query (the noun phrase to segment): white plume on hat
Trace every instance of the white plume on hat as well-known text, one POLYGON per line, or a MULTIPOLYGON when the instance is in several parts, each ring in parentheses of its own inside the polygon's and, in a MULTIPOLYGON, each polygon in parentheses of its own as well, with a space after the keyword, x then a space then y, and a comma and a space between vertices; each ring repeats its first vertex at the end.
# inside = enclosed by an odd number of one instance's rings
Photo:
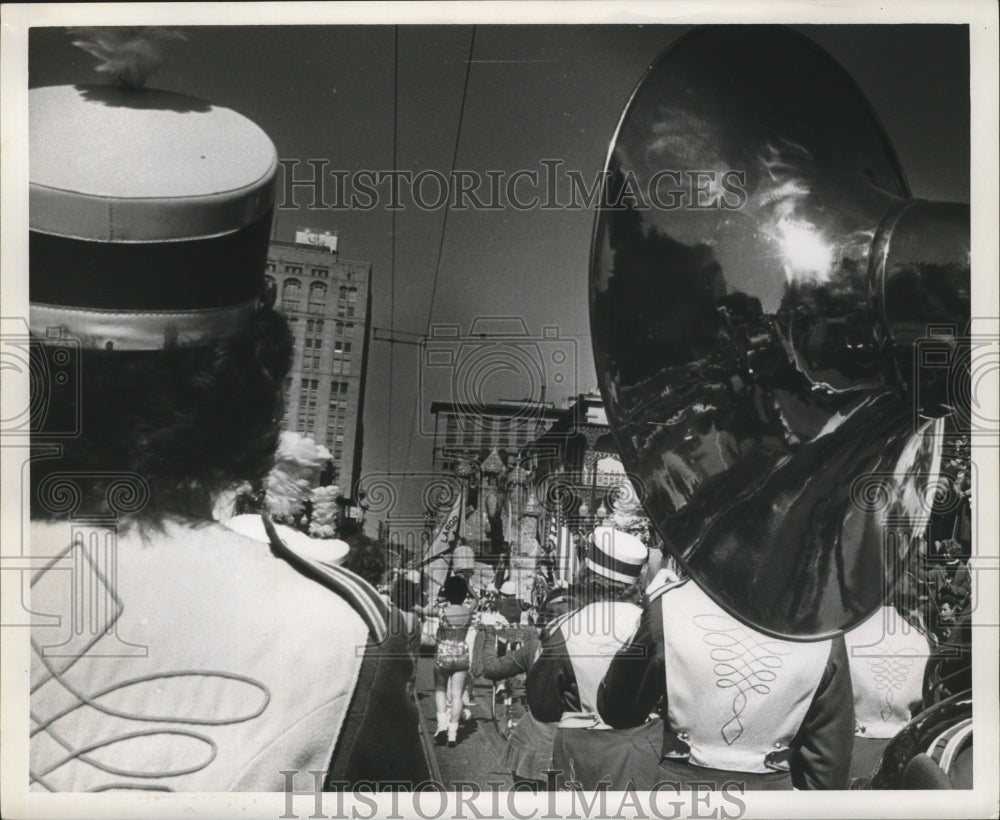
POLYGON ((163 45, 169 42, 184 41, 188 38, 178 30, 159 27, 80 27, 70 29, 69 34, 74 37, 73 44, 102 61, 96 68, 97 72, 107 73, 117 85, 128 88, 142 88, 149 78, 163 63, 163 45))

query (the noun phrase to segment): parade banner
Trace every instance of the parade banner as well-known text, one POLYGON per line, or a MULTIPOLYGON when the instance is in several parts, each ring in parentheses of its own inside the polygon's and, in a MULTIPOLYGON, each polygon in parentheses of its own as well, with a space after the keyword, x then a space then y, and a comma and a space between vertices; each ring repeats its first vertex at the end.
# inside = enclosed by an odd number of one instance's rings
POLYGON ((465 500, 464 487, 462 492, 456 496, 451 508, 432 539, 421 562, 424 570, 425 585, 429 600, 434 600, 449 571, 450 563, 448 556, 458 532, 465 500))

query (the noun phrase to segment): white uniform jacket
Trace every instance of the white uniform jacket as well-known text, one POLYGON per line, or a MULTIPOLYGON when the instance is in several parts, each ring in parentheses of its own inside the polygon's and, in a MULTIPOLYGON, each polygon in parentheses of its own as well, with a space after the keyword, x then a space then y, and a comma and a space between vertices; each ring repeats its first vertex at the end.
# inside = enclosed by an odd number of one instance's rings
POLYGON ((413 668, 401 622, 366 582, 340 567, 326 567, 283 548, 248 539, 212 522, 197 526, 167 521, 159 531, 117 533, 109 527, 33 522, 30 547, 37 567, 31 585, 32 630, 30 779, 32 789, 64 792, 134 789, 170 791, 268 791, 286 788, 286 771, 300 772, 294 788, 311 788, 311 771, 326 771, 328 780, 426 779, 428 762, 421 751, 416 709, 404 686, 413 668))
POLYGON ((924 635, 900 616, 894 607, 883 606, 864 622, 844 635, 849 658, 854 698, 855 733, 859 737, 884 739, 894 737, 921 708, 924 675, 931 652, 930 644, 924 635))
POLYGON ((789 771, 796 788, 846 788, 853 737, 850 679, 843 639, 802 642, 783 641, 760 633, 730 616, 690 580, 662 588, 646 609, 634 639, 613 660, 597 695, 600 714, 611 727, 622 728, 642 725, 656 709, 664 716, 661 759, 711 770, 763 774, 789 771))

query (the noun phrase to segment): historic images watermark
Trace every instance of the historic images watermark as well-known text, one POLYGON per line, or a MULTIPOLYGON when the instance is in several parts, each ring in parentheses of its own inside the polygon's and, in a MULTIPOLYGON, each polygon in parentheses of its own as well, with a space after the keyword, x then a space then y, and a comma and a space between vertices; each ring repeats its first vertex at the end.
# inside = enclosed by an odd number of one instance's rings
POLYGON ((681 210, 737 210, 747 204, 746 171, 734 169, 660 169, 643 181, 630 169, 613 181, 609 170, 587 175, 576 169, 565 169, 562 159, 541 159, 538 167, 509 170, 453 170, 447 173, 430 169, 420 171, 372 169, 343 170, 330 167, 330 160, 318 158, 298 159, 280 159, 277 206, 281 210, 299 209, 344 211, 401 210, 412 207, 427 211, 449 208, 456 211, 547 210, 589 210, 593 208, 676 211, 681 210))
POLYGON ((563 772, 554 769, 546 772, 547 784, 542 788, 532 782, 516 783, 508 789, 502 781, 480 784, 470 781, 454 782, 451 791, 435 781, 415 783, 400 781, 323 783, 326 773, 320 770, 304 772, 283 769, 285 810, 277 820, 293 820, 302 816, 335 820, 372 820, 377 817, 395 820, 413 816, 426 820, 439 820, 444 817, 460 820, 499 820, 512 817, 521 820, 584 820, 597 817, 634 817, 668 820, 695 818, 706 820, 737 820, 746 814, 745 783, 735 780, 721 784, 692 782, 683 791, 678 783, 664 780, 641 792, 630 781, 622 791, 610 792, 610 782, 599 782, 593 792, 583 792, 576 783, 566 781, 562 793, 555 788, 563 772), (296 796, 313 798, 299 806, 313 810, 309 815, 296 814, 294 800, 296 796), (407 795, 406 806, 401 805, 400 794, 407 795), (307 784, 311 775, 311 788, 295 788, 307 784), (558 798, 568 795, 568 803, 558 798), (538 798, 545 796, 543 807, 538 798))
MULTIPOLYGON (((146 657, 149 648, 118 633, 122 605, 117 595, 119 525, 122 518, 139 513, 149 501, 150 489, 144 477, 132 472, 72 471, 50 471, 33 487, 34 501, 41 515, 68 520, 71 535, 65 548, 54 554, 39 555, 28 552, 26 533, 7 534, 0 555, 0 585, 13 603, 0 626, 36 627, 35 648, 45 658, 112 657, 146 657), (40 584, 50 584, 66 605, 61 616, 28 609, 29 590, 40 584), (102 514, 83 513, 84 500, 98 492, 103 497, 102 514)), ((21 487, 24 503, 28 503, 30 462, 60 457, 62 442, 81 436, 83 344, 60 327, 46 328, 42 339, 32 334, 24 317, 4 317, 0 322, 0 368, 28 376, 29 388, 23 404, 8 404, 0 421, 0 439, 9 455, 22 449, 21 487), (32 449, 32 436, 42 439, 32 449)))
POLYGON ((81 343, 60 327, 46 328, 44 341, 30 334, 27 321, 22 317, 1 317, 0 322, 0 367, 14 374, 27 375, 30 389, 23 404, 8 404, 0 418, 0 435, 6 442, 15 439, 27 441, 33 432, 44 432, 46 439, 74 438, 80 435, 81 343), (70 408, 72 412, 56 415, 51 412, 56 407, 61 409, 70 408))

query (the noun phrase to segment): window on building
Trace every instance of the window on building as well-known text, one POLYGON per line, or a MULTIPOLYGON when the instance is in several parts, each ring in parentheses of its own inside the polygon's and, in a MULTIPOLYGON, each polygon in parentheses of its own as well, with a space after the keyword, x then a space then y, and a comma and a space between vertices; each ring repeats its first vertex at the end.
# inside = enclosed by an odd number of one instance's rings
POLYGON ((312 268, 311 272, 313 276, 319 278, 323 279, 327 279, 329 275, 329 270, 325 268, 312 268))
POLYGON ((282 291, 282 306, 285 310, 298 311, 300 306, 301 283, 299 279, 289 278, 284 280, 282 291))
POLYGON ((313 282, 310 286, 309 290, 308 309, 309 313, 320 313, 324 312, 325 308, 327 289, 327 285, 322 282, 313 282))
POLYGON ((344 335, 349 336, 349 337, 354 335, 354 331, 355 325, 352 323, 346 323, 344 330, 344 335))
POLYGON ((298 412, 296 422, 296 428, 298 432, 311 433, 315 428, 317 396, 319 383, 318 379, 301 378, 300 383, 298 412))
POLYGON ((348 383, 340 381, 332 381, 331 383, 329 404, 331 409, 340 412, 346 409, 347 402, 346 399, 348 388, 348 383))
POLYGON ((305 319, 306 329, 306 340, 303 366, 310 369, 319 369, 322 355, 324 322, 323 320, 315 319, 305 319))
POLYGON ((269 260, 266 264, 266 271, 274 273, 276 269, 276 263, 269 260))
POLYGON ((285 273, 293 275, 301 275, 303 270, 301 265, 289 265, 285 264, 285 273))

